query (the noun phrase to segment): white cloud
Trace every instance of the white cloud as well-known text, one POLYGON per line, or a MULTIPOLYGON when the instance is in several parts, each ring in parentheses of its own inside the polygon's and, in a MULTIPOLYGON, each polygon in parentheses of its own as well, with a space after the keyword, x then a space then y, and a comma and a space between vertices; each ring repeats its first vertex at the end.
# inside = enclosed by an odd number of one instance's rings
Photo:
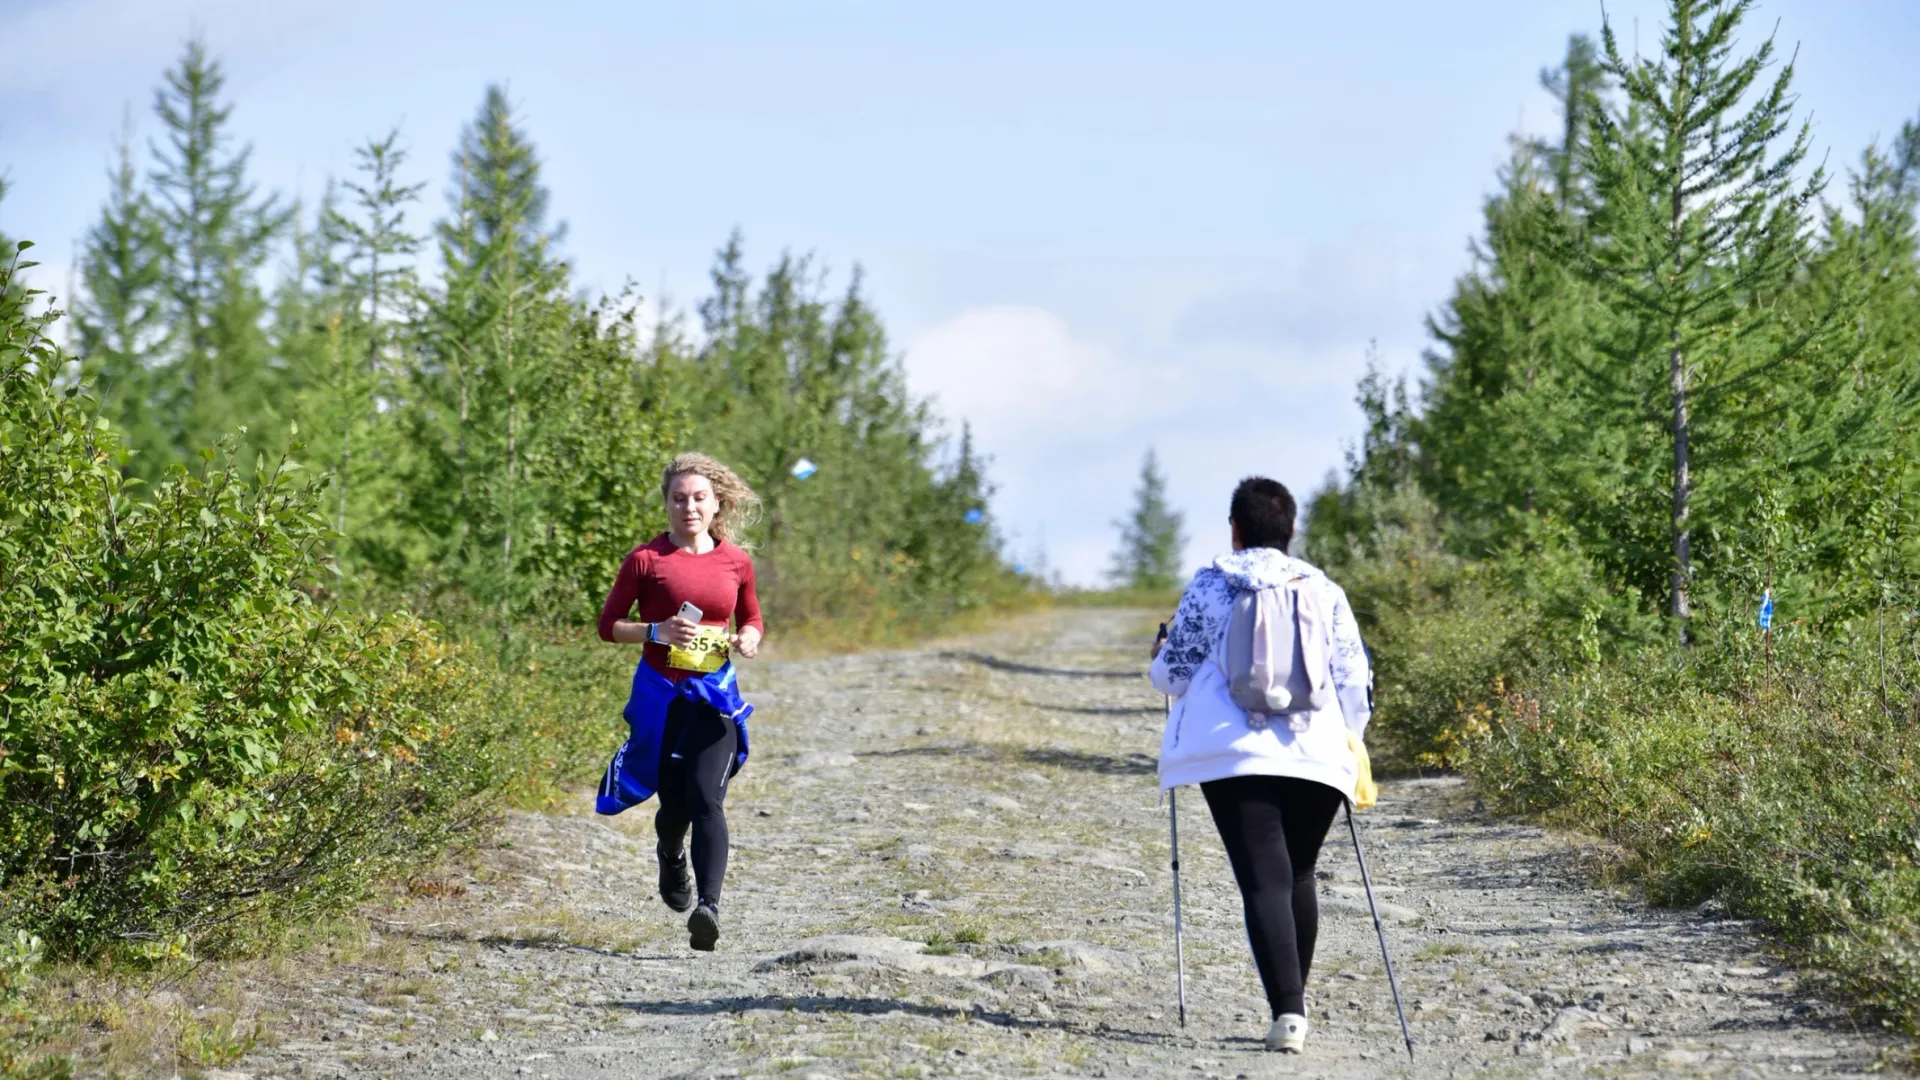
POLYGON ((978 449, 992 456, 996 514, 1015 551, 1025 555, 1044 539, 1048 561, 1069 580, 1087 584, 1097 579, 1110 544, 1108 523, 1123 506, 1139 451, 1134 444, 1140 426, 1156 413, 1153 364, 1077 335, 1057 313, 1030 305, 973 308, 916 336, 906 350, 906 371, 914 392, 931 397, 953 427, 970 422, 978 449))
POLYGON ((1276 476, 1306 495, 1340 459, 1341 443, 1353 430, 1352 385, 1363 364, 1364 342, 1345 341, 1306 348, 1243 344, 1166 345, 1140 341, 1121 347, 1081 337, 1060 315, 1040 307, 1000 306, 971 309, 915 337, 905 354, 909 384, 920 394, 932 396, 950 423, 971 422, 979 449, 992 456, 996 519, 1022 557, 1044 542, 1050 566, 1075 584, 1097 584, 1105 570, 1116 538, 1114 523, 1131 503, 1142 455, 1153 446, 1162 459, 1172 502, 1188 514, 1189 562, 1201 561, 1221 544, 1225 499, 1238 478, 1254 473, 1276 476))
POLYGON ((1022 557, 1044 544, 1050 566, 1076 585, 1100 582, 1116 540, 1114 521, 1129 509, 1143 453, 1154 447, 1168 476, 1170 501, 1187 515, 1187 566, 1200 565, 1225 545, 1225 505, 1235 482, 1255 473, 1284 481, 1302 501, 1343 461, 1344 448, 1360 429, 1353 391, 1374 341, 1388 374, 1414 369, 1424 338, 1420 320, 1457 268, 1459 241, 1358 233, 1345 241, 1304 249, 1262 267, 1205 266, 1184 279, 1169 274, 1152 295, 1079 297, 1072 319, 1049 306, 1005 305, 973 307, 912 337, 905 358, 909 384, 954 424, 971 422, 979 450, 991 455, 997 519, 1022 557))
POLYGON ((1064 440, 1090 434, 1062 420, 1135 411, 1145 373, 1102 344, 1076 338, 1062 317, 1038 306, 996 306, 969 310, 916 336, 905 353, 909 382, 916 393, 933 398, 945 417, 971 422, 979 439, 1004 454, 1041 446, 1056 448, 1064 440))

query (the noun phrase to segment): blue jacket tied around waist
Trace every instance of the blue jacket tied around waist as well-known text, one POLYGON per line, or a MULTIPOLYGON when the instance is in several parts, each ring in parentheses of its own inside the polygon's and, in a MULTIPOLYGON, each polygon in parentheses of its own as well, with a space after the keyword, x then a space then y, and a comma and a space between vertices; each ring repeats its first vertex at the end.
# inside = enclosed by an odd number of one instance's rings
POLYGON ((749 754, 747 720, 754 709, 740 697, 734 668, 730 663, 711 673, 674 683, 642 662, 637 665, 628 702, 623 712, 631 735, 610 761, 597 794, 596 813, 613 816, 650 798, 659 788, 659 769, 668 708, 678 697, 709 706, 737 725, 738 749, 729 777, 743 766, 749 754))

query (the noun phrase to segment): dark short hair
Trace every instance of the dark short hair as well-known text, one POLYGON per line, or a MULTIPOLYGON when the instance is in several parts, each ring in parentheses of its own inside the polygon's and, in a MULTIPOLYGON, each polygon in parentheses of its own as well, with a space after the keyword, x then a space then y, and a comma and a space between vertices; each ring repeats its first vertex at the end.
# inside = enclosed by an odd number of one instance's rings
POLYGON ((1272 479, 1257 476, 1243 479, 1234 490, 1230 505, 1230 518, 1236 527, 1243 547, 1271 547, 1285 552, 1293 539, 1297 508, 1295 499, 1284 485, 1272 479))

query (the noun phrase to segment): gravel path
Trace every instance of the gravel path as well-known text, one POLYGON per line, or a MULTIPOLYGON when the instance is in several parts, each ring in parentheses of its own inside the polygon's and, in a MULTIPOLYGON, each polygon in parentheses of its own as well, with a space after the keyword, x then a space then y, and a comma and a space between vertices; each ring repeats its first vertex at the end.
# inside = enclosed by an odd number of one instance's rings
POLYGON ((1191 1023, 1182 1030, 1175 1011, 1167 819, 1152 774, 1163 703, 1138 674, 1151 625, 1143 613, 1085 609, 1038 616, 1003 634, 943 648, 758 665, 745 673, 756 753, 728 796, 735 849, 717 954, 688 952, 682 922, 654 897, 650 805, 617 818, 573 816, 514 815, 498 844, 374 917, 372 941, 255 985, 275 1039, 224 1076, 613 1077, 1043 1075, 1104 1076, 1843 1076, 1871 1070, 1890 1046, 1799 991, 1742 924, 1658 909, 1589 885, 1592 851, 1565 837, 1485 817, 1455 780, 1388 783, 1379 808, 1359 814, 1419 1057, 1407 1065, 1352 853, 1340 823, 1322 860, 1323 933, 1307 1001, 1314 1028, 1304 1058, 1262 1053, 1265 1014, 1229 872, 1197 790, 1180 798, 1191 1023))

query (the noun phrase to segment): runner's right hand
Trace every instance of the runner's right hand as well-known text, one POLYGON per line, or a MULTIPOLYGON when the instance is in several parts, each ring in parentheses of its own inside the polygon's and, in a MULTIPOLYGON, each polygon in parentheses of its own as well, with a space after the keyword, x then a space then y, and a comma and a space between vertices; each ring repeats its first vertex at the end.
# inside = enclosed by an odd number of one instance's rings
POLYGON ((658 639, 672 646, 685 646, 697 639, 699 624, 682 618, 677 615, 667 620, 659 623, 657 633, 658 639))

